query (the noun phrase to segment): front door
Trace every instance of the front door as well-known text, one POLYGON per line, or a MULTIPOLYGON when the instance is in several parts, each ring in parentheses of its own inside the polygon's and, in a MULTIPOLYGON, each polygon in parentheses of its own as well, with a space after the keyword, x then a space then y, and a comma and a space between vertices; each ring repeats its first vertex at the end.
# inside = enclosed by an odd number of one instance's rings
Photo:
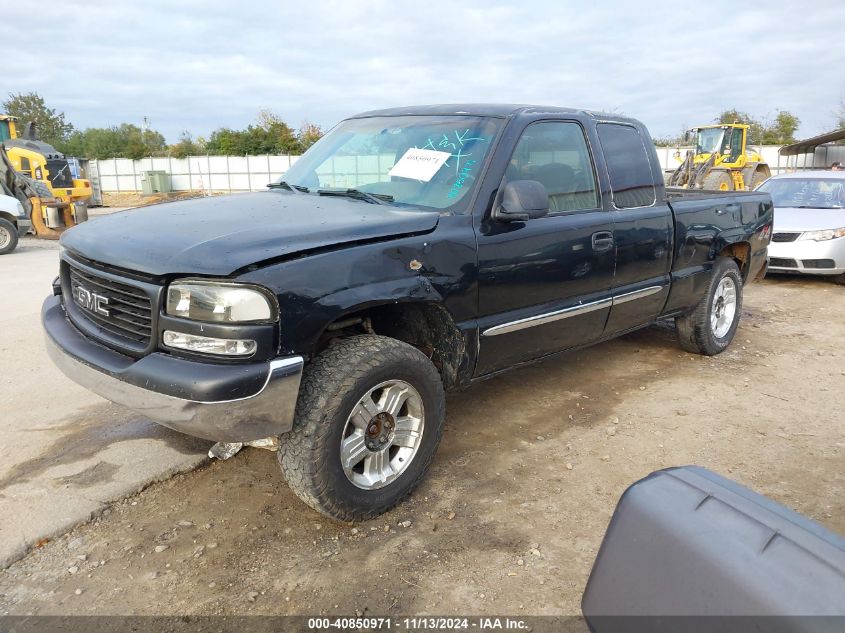
POLYGON ((601 336, 610 310, 615 258, 612 212, 603 208, 593 160, 582 126, 575 121, 540 121, 527 126, 516 146, 504 180, 534 180, 544 184, 549 196, 550 212, 548 216, 521 222, 504 223, 491 219, 489 211, 478 227, 480 347, 476 375, 483 375, 560 350, 594 341, 601 336))

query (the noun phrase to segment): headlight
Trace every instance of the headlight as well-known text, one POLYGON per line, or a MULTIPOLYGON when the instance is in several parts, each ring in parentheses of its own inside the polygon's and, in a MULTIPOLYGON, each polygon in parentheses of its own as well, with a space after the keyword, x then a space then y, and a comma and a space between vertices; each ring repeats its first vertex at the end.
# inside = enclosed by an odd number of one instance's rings
POLYGON ((799 238, 799 240, 807 240, 824 241, 838 238, 845 237, 845 227, 836 229, 804 232, 799 238))
POLYGON ((244 285, 209 282, 178 282, 170 285, 167 292, 166 314, 199 321, 222 323, 267 322, 275 321, 278 315, 275 306, 267 295, 256 289, 244 285))
POLYGON ((25 210, 23 206, 19 201, 17 204, 17 211, 18 217, 22 218, 26 218, 26 214, 25 210))

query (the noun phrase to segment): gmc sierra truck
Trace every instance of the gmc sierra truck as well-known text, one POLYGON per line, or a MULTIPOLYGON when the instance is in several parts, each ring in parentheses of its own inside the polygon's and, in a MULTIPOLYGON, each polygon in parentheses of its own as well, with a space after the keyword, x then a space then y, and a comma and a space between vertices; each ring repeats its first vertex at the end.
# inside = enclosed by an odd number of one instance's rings
POLYGON ((278 446, 278 460, 291 489, 312 508, 342 521, 375 517, 398 503, 423 478, 441 438, 445 415, 444 393, 551 355, 598 342, 673 317, 683 349, 715 355, 730 345, 740 319, 744 284, 764 275, 773 217, 769 194, 666 191, 651 137, 641 122, 617 116, 564 108, 469 104, 397 108, 360 114, 340 123, 293 164, 285 175, 263 192, 188 200, 116 214, 70 229, 61 237, 60 273, 41 313, 50 356, 68 378, 177 431, 233 445, 261 441, 278 446))

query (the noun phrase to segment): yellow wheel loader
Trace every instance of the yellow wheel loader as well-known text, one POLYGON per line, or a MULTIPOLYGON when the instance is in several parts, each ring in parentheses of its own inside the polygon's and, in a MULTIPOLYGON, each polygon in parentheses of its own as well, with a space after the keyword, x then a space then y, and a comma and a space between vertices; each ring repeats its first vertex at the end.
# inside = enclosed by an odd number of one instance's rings
POLYGON ((2 146, 0 146, 0 193, 16 198, 21 204, 25 218, 19 222, 17 227, 22 233, 31 228, 37 237, 48 239, 57 239, 63 230, 73 226, 78 222, 70 203, 56 199, 42 182, 35 180, 17 172, 2 146))
POLYGON ((49 197, 66 204, 70 210, 73 223, 87 219, 87 204, 93 194, 90 180, 73 177, 68 161, 63 154, 47 143, 38 140, 34 126, 30 123, 22 137, 17 131, 16 118, 6 115, 0 115, 0 140, 14 169, 24 176, 40 183, 49 191, 49 197))
POLYGON ((734 123, 703 126, 692 129, 685 136, 685 141, 695 140, 695 150, 687 150, 685 158, 681 159, 680 148, 675 154, 676 159, 681 160, 681 164, 667 179, 666 186, 697 189, 729 191, 753 189, 772 175, 769 167, 761 155, 747 147, 749 125, 734 123))

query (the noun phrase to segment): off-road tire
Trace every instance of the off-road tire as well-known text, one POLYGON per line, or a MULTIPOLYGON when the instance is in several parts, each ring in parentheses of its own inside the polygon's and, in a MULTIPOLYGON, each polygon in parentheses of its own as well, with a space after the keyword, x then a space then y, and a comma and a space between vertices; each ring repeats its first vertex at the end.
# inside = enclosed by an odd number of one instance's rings
POLYGON ((765 171, 761 169, 757 169, 752 175, 750 183, 749 182, 747 186, 749 190, 756 190, 757 187, 770 177, 765 171))
POLYGON ((730 191, 734 189, 734 184, 729 172, 723 169, 714 169, 704 179, 702 188, 705 190, 722 191, 730 191), (722 189, 723 186, 727 188, 722 189))
POLYGON ((741 317, 742 305, 742 280, 738 266, 734 260, 722 257, 717 259, 714 265, 710 282, 707 291, 693 311, 675 320, 678 339, 682 348, 688 352, 711 356, 721 353, 729 346, 734 336, 741 317), (731 277, 735 285, 736 291, 736 309, 732 324, 726 334, 720 338, 716 337, 711 327, 711 315, 714 308, 714 296, 721 280, 727 276, 731 277))
POLYGON ((18 231, 12 222, 4 218, 0 218, 0 241, 3 245, 0 248, 0 255, 4 255, 14 251, 18 243, 18 231))
POLYGON ((293 430, 281 437, 278 459, 289 486, 298 497, 315 510, 331 518, 343 521, 360 521, 375 517, 394 507, 416 487, 428 469, 441 439, 445 417, 445 397, 440 375, 430 360, 416 348, 395 339, 372 335, 362 335, 339 340, 318 355, 306 366, 301 384, 293 430), (352 409, 368 389, 388 380, 403 380, 418 390, 424 406, 424 428, 417 453, 399 477, 382 488, 367 490, 355 486, 343 471, 340 456, 340 444, 346 423, 352 409))

